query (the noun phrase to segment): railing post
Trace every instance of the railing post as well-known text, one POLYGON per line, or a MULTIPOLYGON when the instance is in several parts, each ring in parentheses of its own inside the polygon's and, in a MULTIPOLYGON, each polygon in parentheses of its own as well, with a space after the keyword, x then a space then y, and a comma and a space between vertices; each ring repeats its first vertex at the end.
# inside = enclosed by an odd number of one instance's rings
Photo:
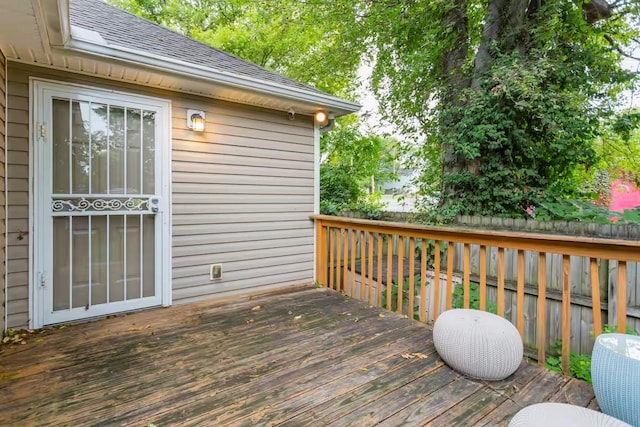
POLYGON ((619 260, 618 263, 617 298, 618 307, 617 308, 617 328, 619 333, 625 333, 626 331, 627 296, 626 286, 627 270, 627 266, 626 261, 619 260))
POLYGON ((323 286, 327 286, 327 232, 326 227, 324 227, 322 220, 316 218, 316 239, 317 237, 316 246, 316 263, 317 261, 316 270, 316 281, 323 286))
POLYGON ((516 320, 517 328, 522 338, 524 338, 524 308, 525 286, 525 254, 523 250, 518 250, 517 255, 517 283, 516 312, 516 320))
POLYGON ((600 293, 600 284, 597 258, 590 258, 590 275, 592 298, 592 304, 594 331, 594 338, 597 338, 602 332, 601 308, 600 293))
POLYGON ((562 348, 561 352, 562 358, 562 369, 565 374, 569 375, 570 342, 571 308, 571 302, 570 259, 570 255, 563 255, 562 260, 562 312, 561 316, 562 328, 561 334, 562 340, 562 348))
POLYGON ((540 252, 538 256, 538 289, 537 312, 537 335, 538 365, 545 365, 546 351, 546 274, 547 270, 546 263, 546 252, 540 252))

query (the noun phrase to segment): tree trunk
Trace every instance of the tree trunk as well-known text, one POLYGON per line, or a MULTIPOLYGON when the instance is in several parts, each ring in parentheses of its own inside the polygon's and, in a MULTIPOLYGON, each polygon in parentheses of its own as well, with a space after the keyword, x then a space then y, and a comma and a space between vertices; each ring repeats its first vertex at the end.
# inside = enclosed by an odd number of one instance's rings
MULTIPOLYGON (((524 48, 523 29, 530 12, 534 14, 545 0, 489 0, 487 7, 487 17, 484 26, 481 41, 474 59, 474 68, 471 76, 464 75, 462 68, 468 54, 468 32, 466 14, 468 3, 463 0, 458 0, 450 12, 447 21, 456 33, 456 48, 444 54, 444 67, 445 75, 449 76, 448 83, 451 95, 441 101, 444 108, 464 107, 462 99, 463 91, 467 89, 482 90, 482 86, 488 76, 494 61, 496 46, 508 51, 516 49, 525 55, 524 48)), ((480 174, 481 158, 468 159, 456 152, 455 147, 445 143, 442 148, 442 159, 443 177, 466 171, 473 175, 480 174)), ((454 185, 450 185, 443 179, 441 206, 445 205, 461 191, 473 191, 469 189, 458 188, 454 185)), ((461 119, 461 117, 447 116, 448 123, 442 123, 441 127, 444 137, 450 128, 461 119)))

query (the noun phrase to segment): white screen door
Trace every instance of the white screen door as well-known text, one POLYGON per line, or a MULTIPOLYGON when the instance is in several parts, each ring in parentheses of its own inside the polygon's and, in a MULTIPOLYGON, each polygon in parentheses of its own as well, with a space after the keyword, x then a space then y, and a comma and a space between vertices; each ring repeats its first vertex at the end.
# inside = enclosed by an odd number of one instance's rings
POLYGON ((164 162, 168 156, 168 103, 159 100, 92 89, 35 81, 34 86, 35 101, 34 152, 34 197, 33 201, 35 234, 33 241, 35 266, 33 284, 35 308, 34 327, 165 304, 167 278, 162 266, 171 262, 166 259, 168 212, 167 205, 168 171, 164 162))

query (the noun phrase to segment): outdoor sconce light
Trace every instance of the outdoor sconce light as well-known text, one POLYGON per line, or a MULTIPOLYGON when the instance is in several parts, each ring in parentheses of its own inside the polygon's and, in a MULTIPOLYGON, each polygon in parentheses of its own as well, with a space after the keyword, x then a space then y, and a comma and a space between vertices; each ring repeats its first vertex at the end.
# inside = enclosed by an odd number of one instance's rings
POLYGON ((320 125, 321 126, 325 126, 328 122, 328 116, 326 112, 322 111, 319 111, 315 113, 315 117, 316 123, 320 125))
POLYGON ((192 130, 198 132, 204 131, 205 127, 205 112, 198 110, 187 110, 187 127, 192 130))

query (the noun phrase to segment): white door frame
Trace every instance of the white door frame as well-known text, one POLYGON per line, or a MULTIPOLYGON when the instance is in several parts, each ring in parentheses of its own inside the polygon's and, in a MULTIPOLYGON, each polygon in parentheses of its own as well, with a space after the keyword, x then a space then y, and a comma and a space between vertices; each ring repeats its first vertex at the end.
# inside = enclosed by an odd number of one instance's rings
MULTIPOLYGON (((160 181, 160 198, 156 220, 160 225, 156 239, 159 243, 156 281, 160 281, 160 306, 171 306, 171 119, 171 102, 168 100, 81 85, 36 78, 31 77, 30 82, 29 167, 29 221, 30 225, 29 242, 30 271, 29 278, 29 328, 39 328, 45 325, 45 310, 53 308, 48 306, 45 291, 53 283, 51 271, 45 271, 48 260, 52 255, 50 245, 38 243, 46 233, 48 228, 44 223, 52 218, 44 207, 50 205, 51 201, 46 199, 46 191, 42 190, 40 183, 51 181, 51 164, 46 164, 44 152, 46 144, 51 144, 52 126, 44 100, 57 92, 64 96, 94 96, 119 102, 143 104, 158 109, 157 122, 160 129, 165 129, 156 135, 157 176, 160 181)), ((108 313, 95 313, 99 316, 108 313)))

